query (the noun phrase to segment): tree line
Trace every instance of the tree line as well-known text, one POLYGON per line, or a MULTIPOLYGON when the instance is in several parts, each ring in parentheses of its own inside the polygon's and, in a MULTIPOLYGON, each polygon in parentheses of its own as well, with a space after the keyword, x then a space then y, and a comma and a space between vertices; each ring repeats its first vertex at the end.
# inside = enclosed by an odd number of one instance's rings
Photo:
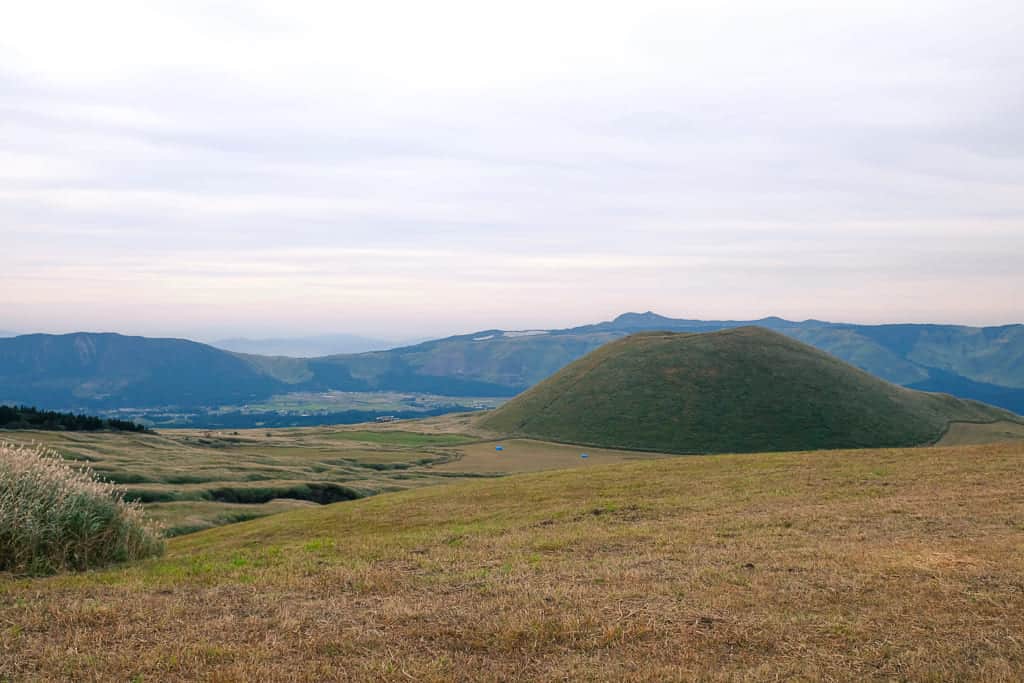
POLYGON ((34 407, 0 405, 0 429, 28 429, 52 431, 112 431, 145 432, 150 431, 144 426, 131 421, 111 418, 103 418, 81 414, 65 413, 53 411, 41 411, 34 407))

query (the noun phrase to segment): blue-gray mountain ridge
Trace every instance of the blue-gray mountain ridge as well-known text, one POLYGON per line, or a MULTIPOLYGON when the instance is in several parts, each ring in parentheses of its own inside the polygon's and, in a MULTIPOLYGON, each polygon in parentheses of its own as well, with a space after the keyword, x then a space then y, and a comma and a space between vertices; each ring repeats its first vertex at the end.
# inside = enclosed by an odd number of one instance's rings
POLYGON ((624 314, 611 321, 565 329, 512 331, 486 330, 383 351, 304 358, 234 353, 184 339, 158 339, 110 334, 26 335, 0 340, 0 403, 24 403, 52 409, 107 409, 123 407, 238 405, 293 391, 402 391, 458 396, 514 396, 601 345, 639 331, 707 332, 750 325, 765 327, 811 345, 886 380, 919 390, 944 392, 1024 413, 1024 324, 991 327, 927 324, 862 325, 811 320, 796 322, 774 317, 751 321, 708 321, 668 318, 649 312, 624 314))

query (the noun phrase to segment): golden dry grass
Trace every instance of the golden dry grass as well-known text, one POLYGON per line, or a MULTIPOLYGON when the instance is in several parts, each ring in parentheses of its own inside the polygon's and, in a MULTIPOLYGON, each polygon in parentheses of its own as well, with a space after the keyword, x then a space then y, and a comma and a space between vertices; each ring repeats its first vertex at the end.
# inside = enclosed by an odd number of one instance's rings
POLYGON ((950 446, 983 444, 1004 441, 1015 441, 1024 440, 1024 423, 1005 421, 998 421, 991 423, 977 423, 957 422, 951 423, 949 427, 937 445, 950 446))
POLYGON ((565 444, 558 444, 528 439, 509 439, 475 443, 459 447, 460 457, 456 460, 435 465, 434 469, 442 471, 481 473, 516 473, 595 466, 662 457, 672 457, 663 454, 595 448, 565 444), (500 444, 504 449, 499 452, 494 449, 500 444), (585 453, 586 459, 580 456, 585 453))
POLYGON ((797 680, 1018 681, 1024 673, 1024 443, 972 447, 676 458, 462 482, 284 514, 174 539, 167 557, 118 570, 40 580, 0 580, 0 679, 85 681, 544 680, 797 680))

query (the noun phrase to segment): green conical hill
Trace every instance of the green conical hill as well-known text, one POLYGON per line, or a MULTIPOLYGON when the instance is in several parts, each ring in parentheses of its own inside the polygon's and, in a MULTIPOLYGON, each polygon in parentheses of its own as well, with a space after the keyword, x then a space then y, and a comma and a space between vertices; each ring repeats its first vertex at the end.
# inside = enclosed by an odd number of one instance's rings
POLYGON ((481 419, 480 426, 498 432, 580 444, 680 453, 740 452, 919 445, 936 441, 953 421, 986 422, 1019 418, 1007 412, 981 403, 906 389, 881 380, 813 347, 757 326, 700 334, 642 333, 612 342, 585 356, 481 419))

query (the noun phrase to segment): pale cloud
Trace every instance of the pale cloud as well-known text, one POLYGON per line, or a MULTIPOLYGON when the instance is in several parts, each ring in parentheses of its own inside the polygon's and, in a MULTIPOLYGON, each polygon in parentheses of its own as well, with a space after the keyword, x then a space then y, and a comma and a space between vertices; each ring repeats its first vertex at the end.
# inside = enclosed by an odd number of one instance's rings
POLYGON ((871 321, 930 320, 981 324, 1019 321, 1024 249, 1024 50, 1017 34, 1024 12, 1017 2, 836 2, 417 3, 233 2, 32 2, 6 7, 0 33, 0 223, 5 251, 0 287, 19 294, 0 300, 0 329, 65 331, 80 328, 204 336, 345 331, 418 336, 493 327, 532 327, 590 322, 631 308, 689 317, 750 318, 766 315, 871 321))

